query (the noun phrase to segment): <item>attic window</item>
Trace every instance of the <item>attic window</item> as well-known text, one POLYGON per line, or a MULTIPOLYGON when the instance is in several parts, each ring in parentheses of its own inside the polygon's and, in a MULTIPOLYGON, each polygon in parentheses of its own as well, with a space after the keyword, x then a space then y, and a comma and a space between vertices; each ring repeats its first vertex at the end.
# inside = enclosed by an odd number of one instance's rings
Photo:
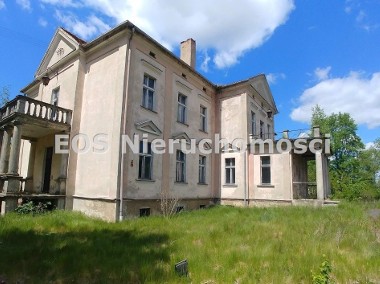
POLYGON ((186 77, 187 79, 186 74, 182 73, 182 77, 186 79, 186 77))
POLYGON ((156 54, 151 51, 150 50, 149 54, 151 57, 156 58, 156 54))
POLYGON ((64 50, 62 47, 58 49, 57 48, 56 54, 60 57, 62 57, 63 56, 65 51, 64 50))

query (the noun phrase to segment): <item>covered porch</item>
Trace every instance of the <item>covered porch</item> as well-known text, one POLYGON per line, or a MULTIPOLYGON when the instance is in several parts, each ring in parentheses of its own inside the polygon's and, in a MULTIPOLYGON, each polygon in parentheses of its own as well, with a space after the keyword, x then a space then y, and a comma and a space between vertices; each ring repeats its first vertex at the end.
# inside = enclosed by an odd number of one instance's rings
POLYGON ((25 96, 18 96, 0 109, 0 137, 1 141, 0 160, 0 188, 1 214, 14 210, 18 204, 26 200, 51 201, 59 207, 63 207, 65 196, 68 158, 68 154, 54 154, 54 134, 69 133, 71 123, 72 111, 50 104, 32 99, 25 96))

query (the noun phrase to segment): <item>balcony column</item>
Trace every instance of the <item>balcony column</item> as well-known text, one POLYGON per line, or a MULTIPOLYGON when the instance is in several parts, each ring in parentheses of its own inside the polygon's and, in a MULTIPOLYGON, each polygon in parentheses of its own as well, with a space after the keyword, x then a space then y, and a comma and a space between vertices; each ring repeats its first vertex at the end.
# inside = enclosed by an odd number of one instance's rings
POLYGON ((7 172, 7 165, 9 154, 10 147, 9 130, 5 128, 3 128, 3 136, 1 148, 0 157, 0 174, 3 174, 7 172))
POLYGON ((19 161, 21 141, 21 125, 18 121, 14 121, 13 125, 13 132, 11 142, 11 146, 9 159, 8 172, 5 176, 5 180, 3 186, 3 193, 16 193, 20 191, 21 184, 20 181, 23 178, 18 174, 19 161))
POLYGON ((36 145, 36 141, 34 140, 30 140, 30 146, 29 157, 27 175, 25 185, 25 191, 29 192, 33 192, 33 179, 34 169, 35 159, 36 145))
POLYGON ((10 159, 9 161, 8 174, 13 175, 18 175, 19 159, 20 154, 21 138, 21 124, 18 122, 14 122, 13 132, 11 144, 10 159))
POLYGON ((329 190, 329 184, 328 173, 327 162, 326 158, 324 154, 318 151, 315 155, 316 167, 316 172, 317 192, 317 199, 319 200, 323 200, 327 197, 329 190))
MULTIPOLYGON (((69 154, 67 153, 63 153, 61 154, 60 169, 59 176, 57 180, 59 185, 59 194, 64 195, 66 194, 66 188, 67 172, 68 166, 69 154)), ((68 134, 66 131, 65 134, 68 134)))

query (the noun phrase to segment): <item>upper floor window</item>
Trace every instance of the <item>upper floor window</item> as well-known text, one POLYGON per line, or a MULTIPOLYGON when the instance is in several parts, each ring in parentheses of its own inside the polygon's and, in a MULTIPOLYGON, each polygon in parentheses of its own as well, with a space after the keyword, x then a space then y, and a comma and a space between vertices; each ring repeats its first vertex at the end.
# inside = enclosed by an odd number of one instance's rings
POLYGON ((262 156, 261 159, 261 184, 271 184, 271 169, 270 160, 270 156, 262 156))
POLYGON ((156 80, 153 78, 145 74, 144 76, 143 85, 143 92, 142 105, 143 107, 148 109, 153 110, 154 106, 154 100, 155 88, 156 80))
POLYGON ((199 183, 201 183, 205 184, 206 182, 206 156, 199 155, 199 183))
POLYGON ((263 139, 264 139, 265 134, 264 131, 265 131, 264 128, 264 122, 260 120, 260 138, 263 139))
POLYGON ((271 126, 269 123, 267 126, 267 138, 270 139, 271 139, 272 134, 271 136, 272 133, 271 132, 271 126))
POLYGON ((206 132, 207 130, 207 108, 203 106, 200 106, 200 130, 206 132))
MULTIPOLYGON (((59 87, 54 89, 53 90, 51 96, 51 104, 56 107, 58 106, 58 104, 60 88, 59 87)), ((52 119, 55 119, 57 115, 57 111, 56 108, 52 108, 51 110, 51 114, 50 115, 52 119)))
POLYGON ((184 95, 180 93, 178 93, 178 106, 177 121, 185 124, 187 121, 187 97, 184 95))
POLYGON ((185 153, 179 150, 177 150, 176 155, 176 182, 186 182, 186 157, 185 153))
POLYGON ((235 158, 226 158, 225 161, 225 178, 226 184, 235 184, 235 158))
POLYGON ((256 134, 256 115, 252 110, 251 112, 251 134, 255 136, 256 134))
POLYGON ((55 106, 58 106, 58 102, 60 89, 59 87, 54 89, 53 89, 51 97, 51 104, 55 106))
POLYGON ((151 180, 152 178, 152 168, 153 170, 152 162, 153 158, 152 154, 151 143, 149 142, 140 141, 139 154, 139 167, 138 178, 141 179, 151 180))

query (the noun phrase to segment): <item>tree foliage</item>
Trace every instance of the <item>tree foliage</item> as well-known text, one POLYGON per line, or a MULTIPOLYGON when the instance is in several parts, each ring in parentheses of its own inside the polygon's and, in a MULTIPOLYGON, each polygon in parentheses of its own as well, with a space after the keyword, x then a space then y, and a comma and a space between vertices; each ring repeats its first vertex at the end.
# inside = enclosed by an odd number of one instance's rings
MULTIPOLYGON (((322 133, 331 135, 331 146, 332 154, 329 160, 329 167, 332 191, 335 196, 351 199, 364 198, 376 198, 380 197, 378 185, 376 178, 376 173, 380 172, 380 167, 379 163, 380 159, 380 148, 373 147, 369 150, 364 149, 364 145, 357 133, 357 126, 355 122, 348 113, 342 113, 326 115, 323 110, 317 105, 313 110, 311 122, 313 126, 319 126, 322 133)), ((377 140, 376 145, 380 147, 380 140, 377 140)))
POLYGON ((0 99, 0 107, 4 106, 9 100, 10 96, 10 93, 9 86, 3 86, 1 90, 0 99))

